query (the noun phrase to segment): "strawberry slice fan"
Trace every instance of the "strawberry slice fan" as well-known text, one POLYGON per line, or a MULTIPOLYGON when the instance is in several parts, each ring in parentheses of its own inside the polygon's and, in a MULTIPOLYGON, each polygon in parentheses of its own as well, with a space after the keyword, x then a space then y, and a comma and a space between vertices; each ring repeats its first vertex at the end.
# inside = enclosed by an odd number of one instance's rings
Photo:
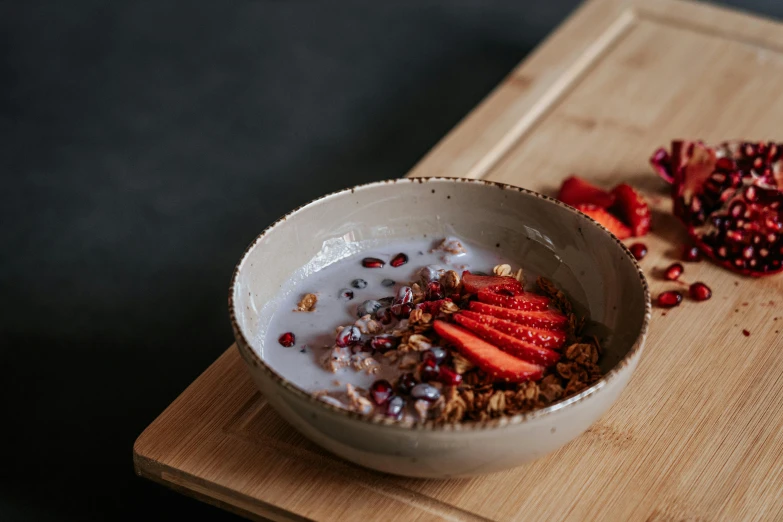
POLYGON ((451 316, 452 322, 437 320, 434 324, 435 331, 447 342, 451 344, 466 358, 493 378, 510 382, 541 379, 545 369, 556 364, 560 358, 560 351, 565 344, 568 318, 558 311, 550 309, 550 298, 524 291, 522 284, 513 277, 503 276, 481 276, 465 271, 462 276, 463 287, 467 293, 474 294, 477 299, 469 303, 469 309, 461 311, 451 316))
POLYGON ((574 207, 600 223, 620 239, 645 236, 649 231, 651 226, 651 216, 649 208, 643 197, 629 185, 624 183, 617 185, 610 193, 577 176, 571 176, 562 183, 558 196, 559 200, 574 207))

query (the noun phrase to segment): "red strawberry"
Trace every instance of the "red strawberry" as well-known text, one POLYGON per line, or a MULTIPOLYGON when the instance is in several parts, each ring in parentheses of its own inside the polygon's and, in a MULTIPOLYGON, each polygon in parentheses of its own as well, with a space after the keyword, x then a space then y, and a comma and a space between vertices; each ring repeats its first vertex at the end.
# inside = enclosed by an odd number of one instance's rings
POLYGON ((478 301, 516 310, 524 310, 528 311, 539 310, 547 310, 549 303, 549 298, 530 293, 525 293, 513 296, 502 295, 490 290, 480 290, 478 293, 478 301))
POLYGON ((591 204, 603 208, 607 208, 613 205, 615 201, 615 195, 607 192, 591 184, 585 180, 576 176, 572 176, 563 181, 557 199, 567 204, 575 207, 582 204, 591 204))
POLYGON ((556 363, 559 359, 559 354, 551 350, 515 338, 509 335, 460 314, 453 316, 457 323, 463 326, 491 344, 512 355, 526 361, 544 366, 550 366, 556 363))
POLYGON ((564 330, 568 322, 568 318, 564 315, 554 310, 540 311, 528 311, 514 310, 476 301, 471 301, 469 306, 472 311, 500 318, 520 324, 546 329, 555 330, 564 330))
POLYGON ((547 330, 523 325, 492 316, 469 311, 464 311, 459 314, 509 335, 517 339, 550 349, 558 349, 562 347, 566 339, 564 332, 547 330))
POLYGON ((433 325, 435 330, 442 338, 456 347, 462 355, 475 364, 493 378, 505 380, 511 382, 520 382, 528 380, 539 380, 544 372, 542 367, 519 359, 507 353, 488 343, 462 327, 436 319, 433 325))
POLYGON ((480 290, 485 289, 497 289, 504 288, 513 291, 523 291, 521 283, 514 278, 509 276, 481 276, 472 274, 468 271, 464 271, 462 275, 462 280, 465 291, 469 293, 476 293, 480 290))
POLYGON ((633 236, 642 236, 648 233, 651 227, 651 214, 648 205, 642 196, 628 184, 619 184, 613 189, 612 194, 614 194, 616 201, 615 205, 611 209, 613 213, 621 218, 625 223, 629 225, 633 236))
POLYGON ((601 224, 611 232, 619 239, 626 239, 631 237, 631 229, 627 227, 624 223, 619 220, 605 209, 592 205, 577 205, 576 208, 601 224))

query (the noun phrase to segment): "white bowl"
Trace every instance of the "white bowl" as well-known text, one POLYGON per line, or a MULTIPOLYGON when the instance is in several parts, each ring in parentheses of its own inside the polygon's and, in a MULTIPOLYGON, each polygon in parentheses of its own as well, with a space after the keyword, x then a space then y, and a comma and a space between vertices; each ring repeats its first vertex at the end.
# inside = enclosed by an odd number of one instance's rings
POLYGON ((355 463, 384 472, 415 477, 444 478, 481 474, 513 467, 551 452, 584 432, 614 403, 630 379, 641 355, 652 312, 647 281, 632 255, 614 235, 585 215, 551 198, 519 188, 490 182, 450 178, 414 178, 372 183, 324 196, 288 214, 266 229, 249 247, 237 265, 230 288, 229 309, 238 348, 256 384, 274 409, 306 437, 328 450, 355 463), (329 263, 348 253, 354 242, 380 243, 424 236, 433 237, 455 235, 477 244, 498 245, 503 256, 551 278, 583 310, 607 331, 601 363, 605 376, 584 391, 531 413, 481 422, 469 422, 443 426, 424 425, 409 427, 386 420, 370 419, 319 401, 265 364, 263 331, 274 311, 262 310, 296 269, 317 258, 329 263))

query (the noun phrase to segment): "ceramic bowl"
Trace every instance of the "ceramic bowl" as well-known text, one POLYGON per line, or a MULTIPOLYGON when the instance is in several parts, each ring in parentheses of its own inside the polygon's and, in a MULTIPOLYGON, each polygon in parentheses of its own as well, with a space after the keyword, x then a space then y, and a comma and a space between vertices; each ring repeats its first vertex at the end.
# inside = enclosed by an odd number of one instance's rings
POLYGON ((651 314, 650 297, 646 280, 632 255, 617 238, 589 217, 551 198, 520 188, 490 182, 449 178, 420 178, 371 183, 322 197, 282 217, 253 241, 237 265, 230 288, 229 309, 237 346, 254 380, 272 407, 302 434, 329 451, 365 467, 406 476, 437 478, 469 476, 510 468, 549 453, 580 435, 614 403, 628 382, 641 356, 651 314), (553 279, 607 334, 601 363, 606 376, 586 390, 545 408, 513 417, 443 426, 421 425, 412 427, 364 417, 314 399, 264 363, 265 340, 262 334, 273 313, 263 308, 296 269, 318 258, 322 266, 352 253, 358 242, 376 244, 420 237, 433 237, 455 235, 474 243, 499 246, 502 254, 553 279))

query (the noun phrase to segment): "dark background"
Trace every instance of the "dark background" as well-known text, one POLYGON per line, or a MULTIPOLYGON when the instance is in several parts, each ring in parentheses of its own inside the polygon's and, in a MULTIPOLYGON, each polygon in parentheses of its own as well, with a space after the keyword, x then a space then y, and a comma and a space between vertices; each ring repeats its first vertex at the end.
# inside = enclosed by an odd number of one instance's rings
MULTIPOLYGON (((139 432, 232 342, 225 302, 232 267, 253 237, 283 213, 322 194, 359 183, 401 176, 471 109, 579 3, 575 0, 390 2, 192 1, 102 1, 0 2, 0 353, 0 520, 167 520, 194 515, 227 520, 233 517, 133 476, 132 445, 139 432)), ((783 2, 776 0, 734 1, 730 4, 783 19, 783 2)))

